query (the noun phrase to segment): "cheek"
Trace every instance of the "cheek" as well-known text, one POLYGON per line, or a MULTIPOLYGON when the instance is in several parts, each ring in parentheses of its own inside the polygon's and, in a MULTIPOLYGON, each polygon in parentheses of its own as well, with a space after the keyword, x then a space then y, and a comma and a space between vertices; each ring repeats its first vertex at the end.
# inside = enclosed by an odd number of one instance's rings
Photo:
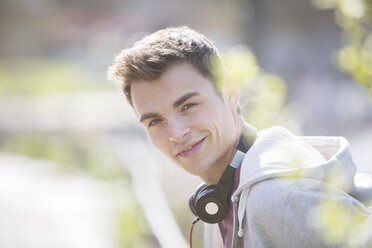
POLYGON ((163 135, 159 132, 151 132, 147 131, 147 132, 149 136, 151 141, 156 148, 166 153, 168 153, 167 150, 167 144, 168 138, 167 140, 166 135, 163 135))
POLYGON ((196 118, 195 117, 195 122, 196 122, 201 125, 206 127, 209 126, 220 126, 224 124, 230 117, 228 114, 227 110, 226 112, 224 106, 220 107, 221 106, 212 106, 209 108, 205 109, 205 111, 200 112, 196 118))
POLYGON ((210 111, 204 120, 205 125, 208 125, 212 131, 213 132, 215 133, 217 140, 223 141, 227 141, 225 139, 227 135, 228 137, 230 133, 234 128, 234 121, 231 113, 226 106, 222 106, 221 108, 215 108, 210 111))

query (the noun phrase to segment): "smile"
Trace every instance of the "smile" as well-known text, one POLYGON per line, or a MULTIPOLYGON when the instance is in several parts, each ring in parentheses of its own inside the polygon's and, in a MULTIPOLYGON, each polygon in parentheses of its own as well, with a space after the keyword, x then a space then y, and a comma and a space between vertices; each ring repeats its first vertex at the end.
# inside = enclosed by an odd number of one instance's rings
POLYGON ((182 157, 189 157, 193 155, 198 152, 201 148, 201 147, 204 142, 205 138, 203 138, 198 142, 190 146, 189 146, 185 149, 177 154, 178 155, 182 157))

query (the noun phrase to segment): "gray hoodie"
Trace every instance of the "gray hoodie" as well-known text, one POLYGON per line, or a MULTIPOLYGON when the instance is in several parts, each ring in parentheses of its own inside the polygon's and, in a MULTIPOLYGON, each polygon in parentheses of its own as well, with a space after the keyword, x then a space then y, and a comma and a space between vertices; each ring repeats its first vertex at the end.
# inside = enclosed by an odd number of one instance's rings
MULTIPOLYGON (((371 243, 372 227, 371 212, 368 208, 372 201, 372 177, 356 173, 356 168, 351 156, 348 142, 343 137, 298 137, 282 127, 273 127, 266 130, 259 132, 256 140, 246 155, 242 163, 239 186, 232 196, 234 211, 234 236, 233 247, 280 247, 284 248, 313 247, 372 247, 371 243)), ((207 236, 213 227, 209 226, 206 230, 207 236)), ((215 244, 209 247, 218 247, 215 244)))

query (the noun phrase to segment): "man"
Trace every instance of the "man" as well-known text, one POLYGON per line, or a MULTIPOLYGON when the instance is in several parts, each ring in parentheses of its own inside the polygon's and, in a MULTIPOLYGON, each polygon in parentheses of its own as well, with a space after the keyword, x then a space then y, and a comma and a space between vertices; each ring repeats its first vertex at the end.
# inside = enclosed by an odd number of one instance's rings
MULTIPOLYGON (((243 121, 239 107, 239 91, 233 84, 226 71, 216 48, 206 37, 186 27, 162 29, 135 43, 133 48, 124 50, 117 56, 114 64, 109 70, 109 75, 122 89, 154 145, 171 159, 191 174, 199 176, 207 185, 217 184, 227 167, 236 157, 238 144, 246 154, 236 170, 230 195, 233 202, 228 204, 227 215, 218 224, 224 247, 368 247, 370 237, 369 226, 370 213, 367 208, 372 200, 372 184, 369 177, 357 175, 346 140, 339 137, 297 137, 282 127, 274 127, 256 133, 256 129, 243 121)), ((218 239, 209 235, 207 243, 218 239)), ((206 231, 212 229, 217 225, 210 225, 206 231)))

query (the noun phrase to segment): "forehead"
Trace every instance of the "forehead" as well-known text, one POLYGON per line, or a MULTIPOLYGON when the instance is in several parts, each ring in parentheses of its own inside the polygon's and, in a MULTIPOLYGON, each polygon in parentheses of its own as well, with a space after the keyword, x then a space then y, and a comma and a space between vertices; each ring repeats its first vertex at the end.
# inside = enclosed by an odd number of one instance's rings
POLYGON ((211 81, 203 75, 191 65, 187 63, 181 63, 170 67, 159 79, 148 81, 138 81, 133 83, 131 87, 131 91, 133 106, 137 113, 141 113, 152 110, 161 109, 173 104, 178 98, 190 92, 198 92, 201 96, 210 97, 217 96, 216 91, 211 81))

